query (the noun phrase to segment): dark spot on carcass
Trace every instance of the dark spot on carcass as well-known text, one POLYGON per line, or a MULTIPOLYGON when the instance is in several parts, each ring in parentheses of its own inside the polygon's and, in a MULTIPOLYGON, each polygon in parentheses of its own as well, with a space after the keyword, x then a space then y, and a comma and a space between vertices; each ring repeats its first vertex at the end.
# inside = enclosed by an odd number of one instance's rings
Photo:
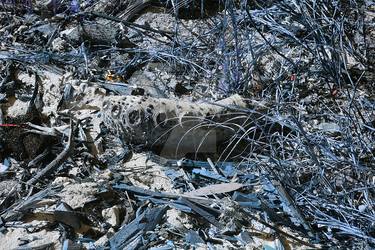
POLYGON ((153 105, 148 105, 146 109, 146 112, 150 114, 152 114, 154 108, 153 105))
POLYGON ((144 114, 142 110, 134 110, 130 112, 128 116, 130 125, 133 125, 140 124, 144 118, 144 114))
POLYGON ((112 108, 111 112, 112 116, 117 118, 119 115, 121 111, 121 109, 118 105, 114 105, 112 108))

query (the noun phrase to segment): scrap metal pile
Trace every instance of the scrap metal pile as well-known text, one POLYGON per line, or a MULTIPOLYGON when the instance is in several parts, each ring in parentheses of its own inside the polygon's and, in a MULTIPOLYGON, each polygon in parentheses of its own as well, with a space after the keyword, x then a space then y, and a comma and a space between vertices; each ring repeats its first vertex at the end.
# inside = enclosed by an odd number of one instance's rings
POLYGON ((209 249, 288 249, 334 248, 375 249, 375 1, 340 1, 172 0, 0 0, 0 249, 183 249, 191 247, 209 249))

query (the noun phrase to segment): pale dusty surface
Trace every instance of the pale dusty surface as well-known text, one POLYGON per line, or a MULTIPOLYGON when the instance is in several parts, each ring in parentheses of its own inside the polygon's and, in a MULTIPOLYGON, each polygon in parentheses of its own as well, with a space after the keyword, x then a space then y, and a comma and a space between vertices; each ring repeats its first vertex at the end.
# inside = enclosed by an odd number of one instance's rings
POLYGON ((98 191, 98 187, 97 183, 92 182, 90 183, 80 183, 68 185, 64 187, 64 188, 59 194, 62 200, 74 209, 82 207, 84 204, 95 199, 94 196, 98 191))
POLYGON ((8 234, 0 234, 0 240, 1 244, 0 249, 16 249, 20 247, 30 248, 31 247, 37 247, 46 244, 53 243, 54 249, 58 249, 61 247, 59 241, 60 233, 57 231, 49 231, 43 230, 39 232, 32 233, 28 232, 25 228, 9 228, 8 234), (25 245, 24 242, 31 242, 25 245))

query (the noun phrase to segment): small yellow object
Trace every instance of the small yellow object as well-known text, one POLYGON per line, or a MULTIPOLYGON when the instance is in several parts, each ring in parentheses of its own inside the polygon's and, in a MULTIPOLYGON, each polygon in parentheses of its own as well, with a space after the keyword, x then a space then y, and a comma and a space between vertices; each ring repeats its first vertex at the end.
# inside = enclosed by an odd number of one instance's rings
POLYGON ((105 76, 106 81, 111 81, 115 82, 119 81, 123 81, 123 80, 122 76, 114 74, 114 73, 110 71, 109 70, 105 76))

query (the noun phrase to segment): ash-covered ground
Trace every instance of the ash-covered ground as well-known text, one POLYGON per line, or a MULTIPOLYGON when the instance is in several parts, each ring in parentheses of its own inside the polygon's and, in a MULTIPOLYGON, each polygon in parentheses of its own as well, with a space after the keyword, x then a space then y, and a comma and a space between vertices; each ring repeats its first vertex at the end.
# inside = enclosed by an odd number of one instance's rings
POLYGON ((353 249, 371 249, 375 247, 375 89, 375 1, 345 1, 161 0, 85 0, 15 1, 1 0, 0 8, 0 249, 278 249, 346 248, 353 249))

